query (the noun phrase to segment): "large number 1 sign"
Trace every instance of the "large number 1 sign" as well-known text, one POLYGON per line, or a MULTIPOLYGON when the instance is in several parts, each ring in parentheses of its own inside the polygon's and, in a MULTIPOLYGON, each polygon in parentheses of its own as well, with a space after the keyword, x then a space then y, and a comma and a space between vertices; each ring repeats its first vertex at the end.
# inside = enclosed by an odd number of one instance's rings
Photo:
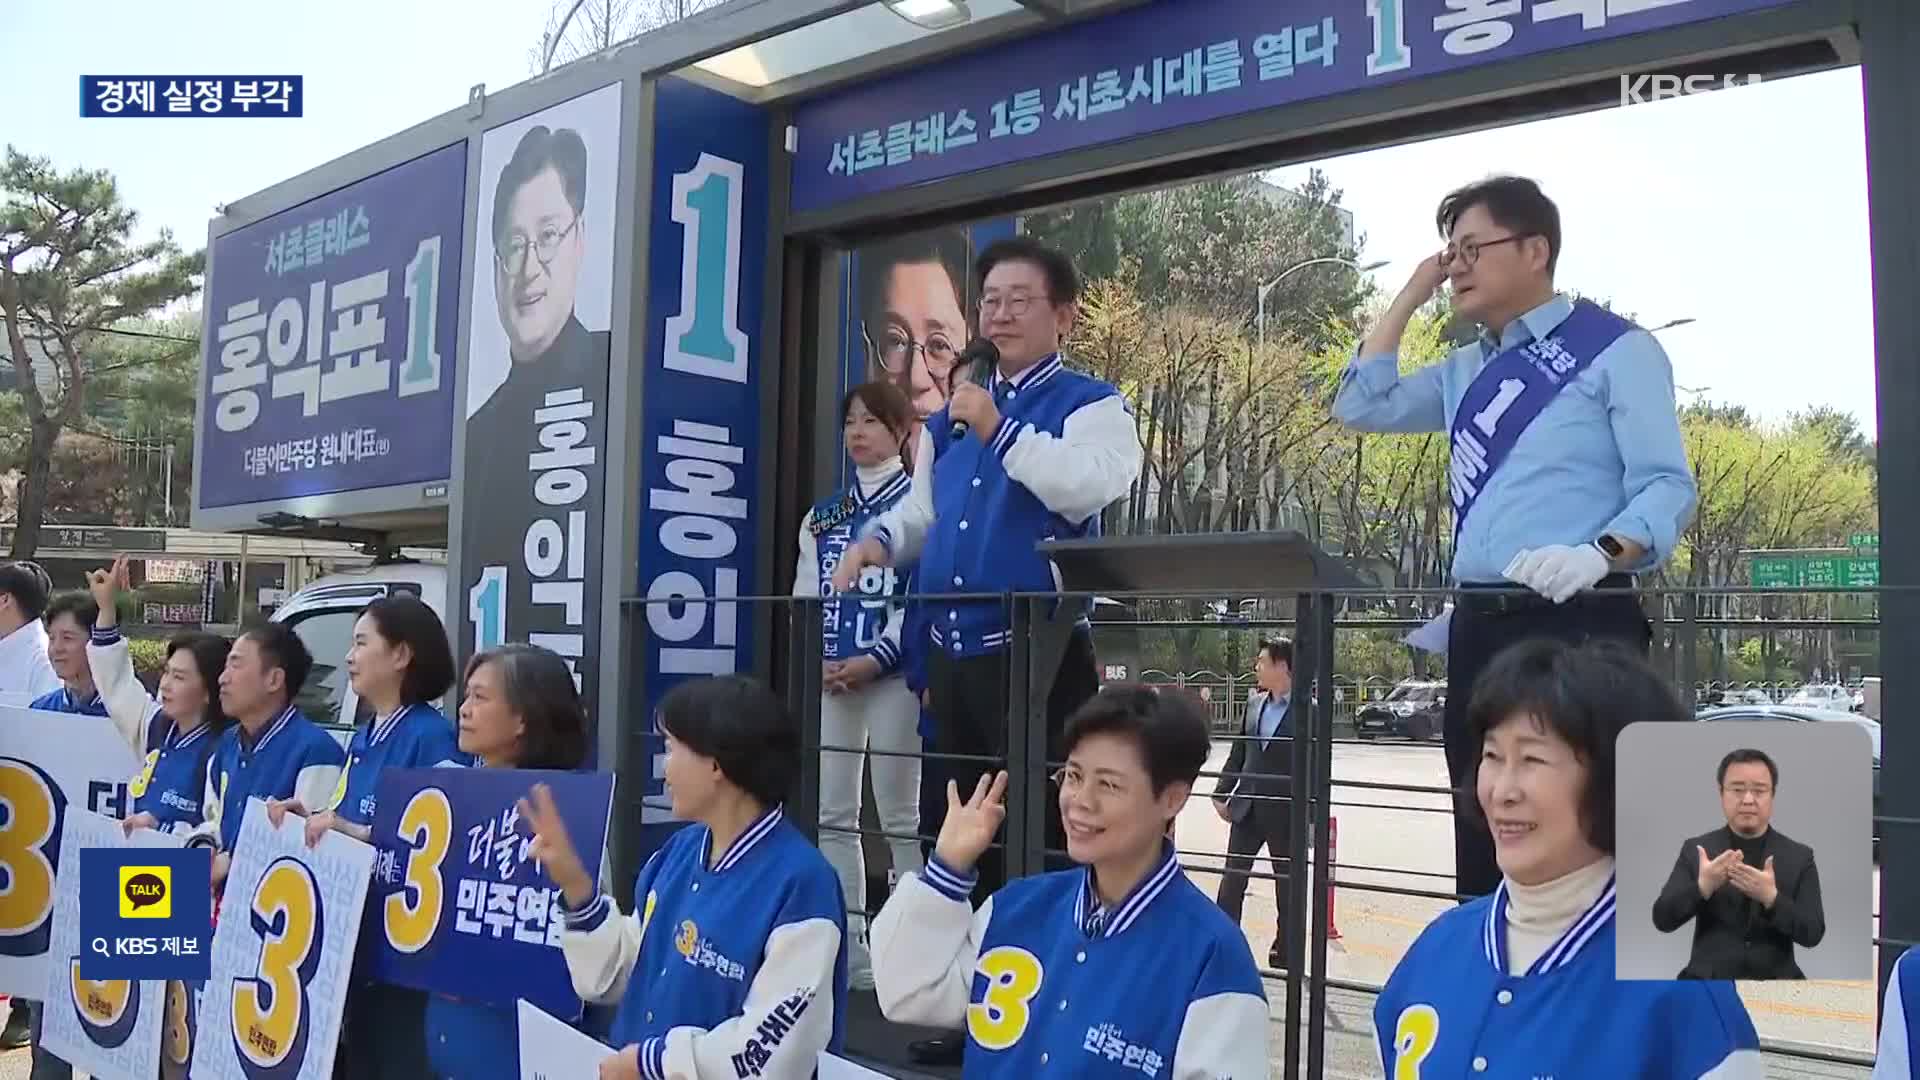
POLYGON ((683 226, 680 312, 667 320, 664 365, 669 369, 742 383, 748 382, 749 339, 738 323, 741 268, 743 167, 739 163, 702 152, 693 170, 674 176, 672 218, 683 226))

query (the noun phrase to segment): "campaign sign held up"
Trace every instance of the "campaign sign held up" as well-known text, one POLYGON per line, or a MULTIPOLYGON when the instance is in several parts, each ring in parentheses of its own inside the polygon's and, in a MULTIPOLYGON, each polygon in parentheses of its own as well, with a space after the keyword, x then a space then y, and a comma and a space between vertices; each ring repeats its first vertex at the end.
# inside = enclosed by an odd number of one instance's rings
POLYGON ((80 854, 80 974, 88 979, 203 980, 209 976, 212 929, 210 878, 211 850, 204 847, 166 849, 114 846, 86 848, 80 854))
POLYGON ((385 981, 500 1005, 523 999, 570 1020, 582 1014, 558 943, 563 925, 559 890, 529 853, 532 833, 516 806, 536 783, 548 784, 584 867, 597 881, 604 850, 613 784, 611 774, 534 770, 432 768, 383 772, 372 830, 377 851, 363 936, 372 974, 385 981))

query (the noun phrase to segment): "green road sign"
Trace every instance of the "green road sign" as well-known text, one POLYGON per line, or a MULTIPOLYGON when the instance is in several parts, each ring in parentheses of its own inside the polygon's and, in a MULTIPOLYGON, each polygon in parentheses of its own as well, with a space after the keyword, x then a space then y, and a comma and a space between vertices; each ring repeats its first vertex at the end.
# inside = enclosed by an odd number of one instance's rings
POLYGON ((1785 588, 1798 587, 1800 580, 1800 560, 1790 557, 1757 556, 1751 559, 1750 576, 1753 586, 1757 588, 1785 588))
POLYGON ((1853 549, 1856 553, 1868 551, 1877 552, 1881 543, 1878 532, 1862 532, 1849 535, 1848 546, 1853 549))
POLYGON ((1876 589, 1880 581, 1877 555, 1842 555, 1760 554, 1749 557, 1750 580, 1755 588, 1876 589))

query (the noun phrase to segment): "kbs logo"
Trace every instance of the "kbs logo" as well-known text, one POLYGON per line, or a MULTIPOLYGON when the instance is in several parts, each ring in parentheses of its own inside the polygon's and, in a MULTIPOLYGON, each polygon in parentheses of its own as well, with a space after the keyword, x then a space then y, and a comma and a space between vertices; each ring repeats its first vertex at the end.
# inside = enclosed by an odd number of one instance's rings
POLYGON ((1624 75, 1620 76, 1620 105, 1625 106, 1743 86, 1759 85, 1763 80, 1760 74, 1738 75, 1698 75, 1682 76, 1667 74, 1624 75))
POLYGON ((171 866, 123 866, 119 868, 120 895, 118 908, 120 918, 171 919, 171 906, 170 898, 171 866))

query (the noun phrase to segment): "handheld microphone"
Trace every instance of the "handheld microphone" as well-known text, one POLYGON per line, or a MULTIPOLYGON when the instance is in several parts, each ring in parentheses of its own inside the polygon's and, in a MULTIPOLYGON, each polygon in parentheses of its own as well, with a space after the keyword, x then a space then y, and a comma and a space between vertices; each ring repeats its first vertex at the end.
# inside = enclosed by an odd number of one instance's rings
MULTIPOLYGON (((981 337, 971 342, 955 361, 955 370, 959 370, 964 366, 969 369, 968 379, 983 388, 987 386, 992 371, 999 363, 1000 353, 991 340, 981 337)), ((969 426, 966 422, 957 420, 952 424, 951 439, 958 440, 966 434, 969 426)))

